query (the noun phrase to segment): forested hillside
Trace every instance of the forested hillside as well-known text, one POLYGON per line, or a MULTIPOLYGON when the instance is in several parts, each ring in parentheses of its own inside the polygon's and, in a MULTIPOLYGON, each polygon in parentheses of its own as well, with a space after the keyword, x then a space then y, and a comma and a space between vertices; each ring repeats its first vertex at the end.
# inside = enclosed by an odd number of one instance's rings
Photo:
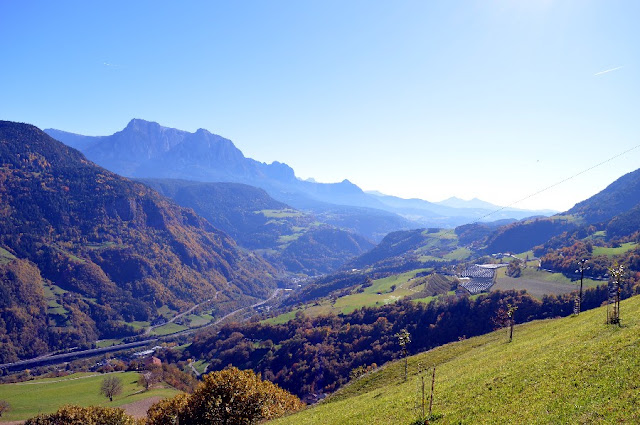
POLYGON ((619 214, 627 212, 640 204, 640 168, 619 178, 597 194, 581 202, 577 203, 574 207, 567 211, 567 214, 577 215, 584 218, 587 224, 591 224, 608 221, 619 214))
POLYGON ((147 320, 157 316, 160 308, 179 310, 208 298, 223 304, 249 301, 249 297, 266 297, 274 285, 273 269, 261 259, 240 251, 233 240, 188 209, 179 207, 140 183, 135 183, 92 164, 79 152, 60 143, 33 126, 0 121, 0 272, 3 297, 0 306, 0 363, 44 353, 49 350, 74 346, 96 339, 132 335, 138 332, 126 323, 136 320, 147 320))
POLYGON ((297 210, 273 199, 263 190, 249 185, 234 183, 212 183, 167 179, 143 179, 142 182, 174 200, 180 205, 192 208, 216 227, 228 233, 242 246, 257 251, 271 263, 289 272, 311 275, 329 273, 344 265, 347 261, 371 249, 374 245, 364 237, 322 222, 326 215, 319 217, 314 214, 297 210))
MULTIPOLYGON (((222 369, 229 364, 258 371, 266 378, 300 396, 331 392, 370 368, 374 368, 399 357, 402 351, 396 335, 404 328, 411 334, 410 353, 417 353, 459 339, 487 333, 495 328, 498 310, 506 311, 508 305, 517 305, 516 323, 521 323, 533 320, 569 315, 573 312, 574 299, 573 295, 551 296, 538 300, 522 292, 504 292, 496 291, 473 299, 452 297, 427 304, 404 300, 380 307, 359 309, 350 314, 322 316, 311 318, 300 312, 291 320, 283 324, 255 323, 226 325, 219 333, 204 332, 197 335, 193 343, 183 354, 184 359, 195 357, 210 363, 209 369, 222 369)), ((607 287, 586 290, 583 305, 583 309, 596 308, 607 299, 607 287)), ((630 281, 623 289, 623 298, 639 291, 630 281)))

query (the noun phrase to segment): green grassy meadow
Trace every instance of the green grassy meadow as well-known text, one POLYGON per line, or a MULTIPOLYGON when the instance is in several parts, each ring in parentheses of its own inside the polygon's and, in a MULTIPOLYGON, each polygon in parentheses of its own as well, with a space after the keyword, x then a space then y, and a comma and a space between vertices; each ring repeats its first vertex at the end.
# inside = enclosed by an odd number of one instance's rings
POLYGON ((4 265, 7 264, 16 258, 15 256, 8 251, 3 248, 0 247, 0 265, 4 265))
POLYGON ((403 381, 403 361, 394 362, 355 381, 324 401, 297 414, 270 422, 275 425, 302 424, 410 424, 419 416, 421 376, 425 377, 428 398, 432 367, 436 367, 435 391, 433 411, 444 416, 430 424, 585 424, 640 423, 640 296, 622 302, 621 310, 622 326, 605 324, 606 311, 604 307, 582 313, 578 316, 552 320, 538 321, 516 326, 513 341, 509 344, 505 330, 449 344, 409 358, 409 380, 403 381))
POLYGON ((188 329, 188 327, 174 323, 168 323, 166 324, 155 328, 149 333, 152 335, 156 335, 161 336, 168 335, 182 331, 188 329))
MULTIPOLYGON (((560 273, 552 273, 537 269, 536 267, 528 267, 523 269, 520 277, 516 278, 510 278, 505 275, 506 268, 498 269, 496 273, 496 283, 490 290, 507 290, 511 289, 518 290, 525 290, 534 297, 541 299, 544 294, 560 294, 572 292, 578 288, 580 281, 578 280, 574 281, 560 273)), ((586 278, 584 280, 584 288, 591 288, 603 283, 602 282, 586 278)))
POLYGON ((172 388, 159 388, 146 391, 137 383, 139 374, 135 372, 123 372, 114 374, 123 380, 123 392, 114 398, 113 402, 109 402, 108 398, 100 394, 100 386, 106 375, 90 373, 77 373, 63 377, 39 379, 20 383, 0 385, 0 400, 5 400, 11 405, 10 411, 6 413, 0 418, 0 422, 5 421, 25 420, 40 413, 50 413, 55 411, 64 404, 74 404, 82 406, 96 405, 114 407, 152 397, 171 397, 179 392, 172 388))
POLYGON ((417 269, 412 271, 375 280, 371 282, 371 286, 363 288, 362 292, 358 292, 358 287, 350 294, 337 298, 334 303, 331 299, 323 299, 313 303, 308 304, 302 307, 269 319, 264 321, 271 324, 278 324, 285 323, 294 318, 297 311, 303 311, 307 316, 312 317, 330 313, 339 314, 346 314, 352 312, 357 309, 367 306, 377 306, 395 302, 418 291, 419 289, 410 287, 411 280, 414 279, 417 273, 430 270, 431 269, 417 269))
POLYGON ((299 211, 290 209, 272 210, 265 209, 267 210, 262 210, 255 213, 262 213, 265 217, 270 218, 289 218, 300 217, 304 214, 299 211))
POLYGON ((110 347, 111 346, 122 344, 124 342, 123 339, 103 339, 105 340, 96 341, 96 348, 110 347))
POLYGON ((598 256, 603 255, 608 257, 612 257, 616 255, 621 255, 625 253, 630 250, 637 248, 638 244, 633 242, 629 242, 620 245, 619 247, 605 247, 593 246, 593 256, 598 256))

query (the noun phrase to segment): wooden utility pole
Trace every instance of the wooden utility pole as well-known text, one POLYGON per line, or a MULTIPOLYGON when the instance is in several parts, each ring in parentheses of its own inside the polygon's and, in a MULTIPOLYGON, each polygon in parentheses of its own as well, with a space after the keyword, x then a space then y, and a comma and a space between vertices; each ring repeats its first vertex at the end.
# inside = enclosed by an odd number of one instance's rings
POLYGON ((436 369, 434 366, 433 370, 432 379, 431 392, 430 396, 429 413, 429 417, 431 417, 432 413, 432 408, 434 395, 435 375, 436 369))
POLYGON ((421 376, 422 386, 422 395, 421 402, 422 412, 422 416, 420 417, 424 418, 425 416, 425 387, 424 376, 421 376))

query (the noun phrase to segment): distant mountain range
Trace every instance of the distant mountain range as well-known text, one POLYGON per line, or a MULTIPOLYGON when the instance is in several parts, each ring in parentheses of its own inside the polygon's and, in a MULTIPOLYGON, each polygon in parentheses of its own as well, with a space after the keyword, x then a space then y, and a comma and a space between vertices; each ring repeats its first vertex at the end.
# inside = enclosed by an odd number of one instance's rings
MULTIPOLYGON (((371 250, 348 262, 342 270, 314 281, 285 301, 289 305, 352 291, 373 276, 384 276, 422 269, 448 274, 453 268, 468 262, 488 261, 488 255, 509 253, 522 254, 522 258, 538 257, 542 268, 562 273, 575 279, 578 262, 586 259, 588 266, 585 276, 603 279, 611 265, 622 264, 628 273, 625 278, 631 288, 640 281, 640 169, 623 176, 595 195, 577 204, 568 211, 549 217, 541 217, 509 223, 476 223, 459 226, 454 229, 417 229, 391 232, 371 250)), ((512 261, 514 257, 507 257, 507 261, 512 261)))
POLYGON ((437 204, 454 208, 463 208, 491 210, 504 210, 510 212, 519 213, 530 217, 532 212, 540 215, 549 216, 558 213, 558 211, 548 209, 540 210, 530 210, 508 207, 503 207, 475 198, 470 200, 466 200, 455 197, 451 197, 447 199, 435 203, 437 204))
POLYGON ((549 215, 550 211, 532 211, 512 209, 502 209, 483 202, 461 203, 453 199, 438 204, 416 199, 404 199, 386 195, 367 193, 347 180, 337 183, 318 183, 312 180, 300 180, 288 165, 278 162, 267 164, 248 158, 229 140, 200 128, 194 133, 160 126, 156 123, 134 118, 122 131, 109 136, 89 137, 52 129, 44 130, 51 136, 82 151, 89 159, 102 166, 121 175, 137 178, 166 178, 214 182, 237 182, 259 187, 265 190, 274 198, 295 208, 318 212, 333 212, 339 206, 343 222, 355 221, 348 216, 352 214, 359 216, 370 214, 376 215, 376 227, 357 231, 375 241, 379 241, 389 231, 400 230, 426 226, 451 227, 479 220, 488 221, 507 219, 515 220, 532 216, 549 215))

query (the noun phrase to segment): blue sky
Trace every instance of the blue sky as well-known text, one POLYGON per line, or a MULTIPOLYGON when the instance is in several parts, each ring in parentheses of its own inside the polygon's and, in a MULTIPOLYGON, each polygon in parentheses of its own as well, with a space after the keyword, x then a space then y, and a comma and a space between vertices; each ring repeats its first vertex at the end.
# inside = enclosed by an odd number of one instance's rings
MULTIPOLYGON (((365 189, 435 201, 452 196, 482 199, 505 206, 640 144, 640 36, 637 23, 640 1, 485 0, 481 1, 232 1, 37 2, 0 0, 0 118, 91 135, 108 135, 120 130, 134 117, 189 131, 204 128, 233 140, 245 155, 264 162, 277 160, 291 165, 299 177, 331 182, 348 179, 365 189)), ((639 148, 515 206, 526 208, 551 208, 563 210, 601 190, 619 176, 640 167, 639 148)))

